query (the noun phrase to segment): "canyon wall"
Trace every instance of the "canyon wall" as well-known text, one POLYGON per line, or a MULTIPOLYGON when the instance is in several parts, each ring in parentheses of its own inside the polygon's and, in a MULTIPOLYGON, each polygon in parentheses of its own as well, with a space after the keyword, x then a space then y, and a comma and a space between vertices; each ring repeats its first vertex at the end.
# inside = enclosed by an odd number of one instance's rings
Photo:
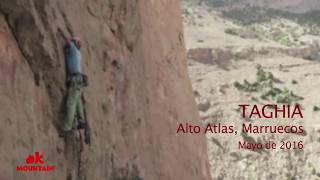
POLYGON ((175 133, 177 125, 182 122, 196 123, 200 124, 187 71, 180 8, 180 2, 176 0, 98 0, 87 1, 83 0, 50 0, 46 1, 32 0, 2 0, 0 5, 0 116, 2 124, 0 128, 0 180, 63 180, 99 180, 103 179, 120 180, 175 180, 179 179, 190 180, 209 180, 206 145, 204 135, 179 135, 175 133), (59 129, 64 119, 66 91, 65 82, 65 65, 63 49, 64 41, 57 31, 60 27, 68 36, 75 35, 82 39, 82 69, 89 77, 89 85, 84 92, 86 102, 88 121, 91 127, 92 141, 91 146, 83 146, 75 134, 71 139, 64 140, 58 136, 59 129), (39 151, 43 156, 46 165, 54 165, 56 170, 49 172, 16 172, 16 166, 25 165, 25 157, 39 151))

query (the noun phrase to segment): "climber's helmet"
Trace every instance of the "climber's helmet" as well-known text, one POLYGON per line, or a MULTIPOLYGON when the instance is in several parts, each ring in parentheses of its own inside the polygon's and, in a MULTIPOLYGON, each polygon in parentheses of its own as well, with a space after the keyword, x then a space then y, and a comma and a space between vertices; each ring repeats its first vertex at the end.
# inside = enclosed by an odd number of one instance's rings
POLYGON ((74 42, 78 49, 81 49, 81 42, 80 38, 76 37, 74 37, 70 40, 73 42, 74 42))

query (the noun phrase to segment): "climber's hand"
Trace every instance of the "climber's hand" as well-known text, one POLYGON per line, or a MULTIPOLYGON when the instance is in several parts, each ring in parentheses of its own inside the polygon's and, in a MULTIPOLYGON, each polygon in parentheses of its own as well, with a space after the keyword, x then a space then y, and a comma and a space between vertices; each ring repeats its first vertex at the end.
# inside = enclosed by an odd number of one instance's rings
POLYGON ((59 34, 63 37, 67 44, 70 40, 63 32, 61 28, 58 28, 58 30, 59 34))

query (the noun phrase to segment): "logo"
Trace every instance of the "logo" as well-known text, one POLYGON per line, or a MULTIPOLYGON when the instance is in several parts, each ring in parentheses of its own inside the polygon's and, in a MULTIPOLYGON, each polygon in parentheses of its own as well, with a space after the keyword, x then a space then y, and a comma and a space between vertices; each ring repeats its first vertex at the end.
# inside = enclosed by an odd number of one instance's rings
POLYGON ((25 165, 19 166, 16 167, 16 170, 19 171, 35 171, 44 172, 53 171, 55 168, 55 166, 49 165, 45 165, 45 163, 43 159, 43 154, 42 156, 39 152, 35 152, 35 155, 28 155, 25 160, 25 165))

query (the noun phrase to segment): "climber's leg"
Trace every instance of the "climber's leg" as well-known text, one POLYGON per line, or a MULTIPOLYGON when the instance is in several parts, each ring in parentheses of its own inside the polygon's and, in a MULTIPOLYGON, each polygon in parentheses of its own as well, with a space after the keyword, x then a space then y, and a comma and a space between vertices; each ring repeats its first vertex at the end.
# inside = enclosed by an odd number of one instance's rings
POLYGON ((62 128, 64 131, 68 131, 72 130, 73 122, 75 118, 76 111, 77 105, 77 101, 79 97, 81 92, 80 91, 77 87, 69 87, 68 92, 66 106, 66 117, 62 128))
POLYGON ((86 122, 85 117, 83 102, 81 96, 82 95, 80 92, 79 98, 77 100, 77 107, 78 121, 79 119, 78 124, 78 129, 84 129, 85 127, 86 122))
POLYGON ((85 117, 83 104, 81 96, 81 94, 80 94, 77 100, 77 112, 79 117, 79 121, 81 122, 85 122, 85 117))

